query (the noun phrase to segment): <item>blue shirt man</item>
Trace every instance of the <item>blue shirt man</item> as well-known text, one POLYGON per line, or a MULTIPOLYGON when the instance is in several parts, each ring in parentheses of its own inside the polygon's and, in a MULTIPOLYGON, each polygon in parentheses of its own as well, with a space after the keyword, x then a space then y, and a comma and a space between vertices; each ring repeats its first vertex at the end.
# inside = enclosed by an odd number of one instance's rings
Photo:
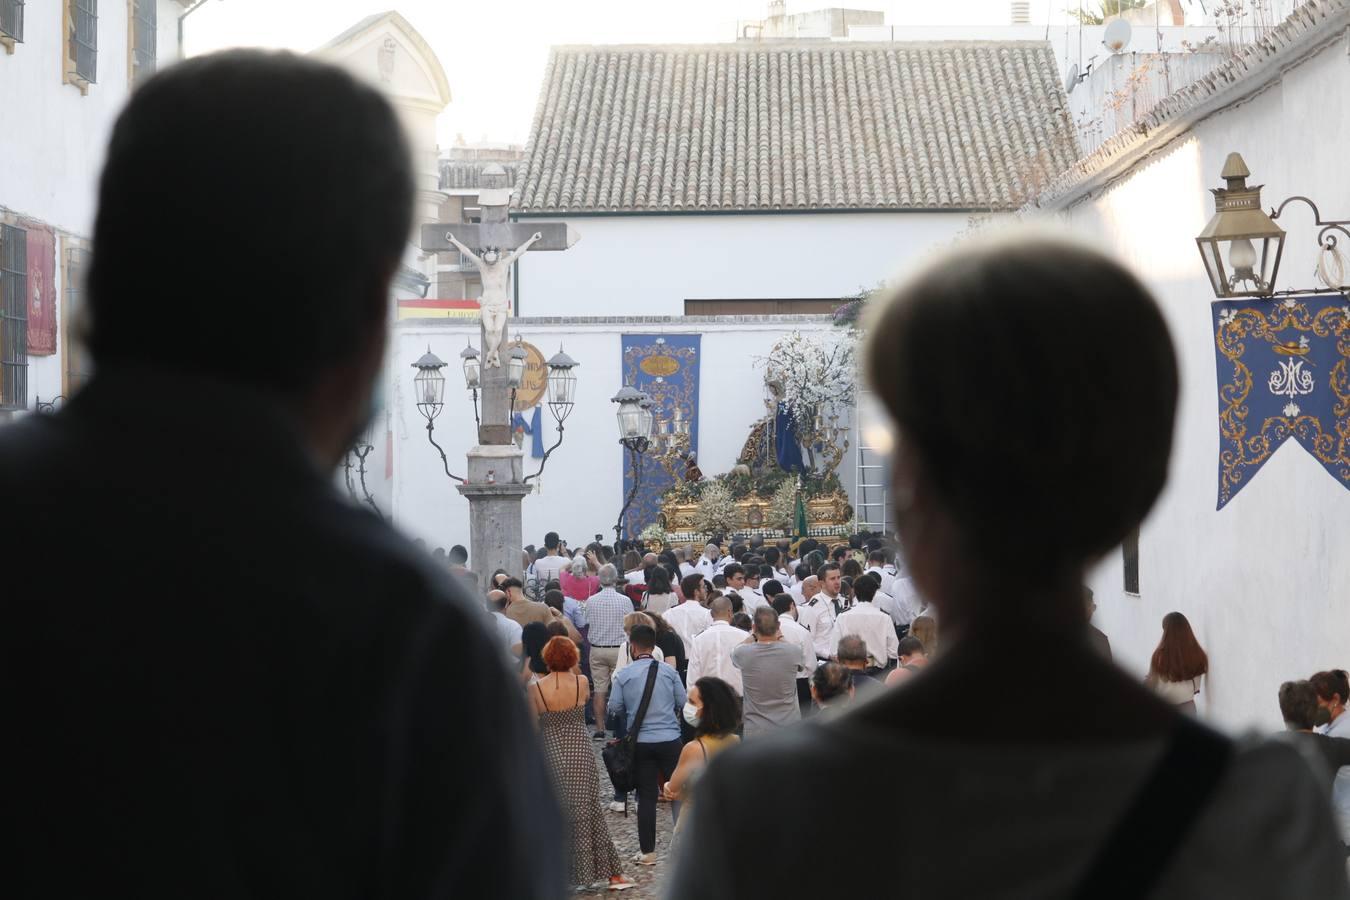
MULTIPOLYGON (((650 703, 637 738, 637 743, 656 743, 680 739, 681 733, 677 712, 687 701, 687 692, 674 667, 658 662, 650 656, 636 659, 613 676, 607 711, 612 715, 624 714, 627 729, 631 731, 646 683, 650 666, 657 666, 658 672, 650 703)), ((635 656, 643 652, 650 654, 652 648, 639 649, 634 640, 632 647, 635 656)))
POLYGON ((634 625, 629 635, 629 643, 634 662, 614 675, 608 703, 609 713, 624 716, 627 728, 631 732, 647 681, 653 668, 656 673, 651 698, 636 740, 634 755, 638 801, 638 827, 641 863, 649 865, 655 863, 656 804, 660 775, 675 771, 682 748, 677 710, 686 705, 687 693, 674 667, 656 661, 651 656, 655 643, 655 631, 650 625, 634 625))

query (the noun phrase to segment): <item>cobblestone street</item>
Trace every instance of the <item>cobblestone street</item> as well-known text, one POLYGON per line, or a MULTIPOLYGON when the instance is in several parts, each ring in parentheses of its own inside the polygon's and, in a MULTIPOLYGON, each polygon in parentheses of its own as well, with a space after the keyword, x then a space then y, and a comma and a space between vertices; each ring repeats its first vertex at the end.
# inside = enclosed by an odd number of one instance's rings
POLYGON ((637 829, 637 809, 635 796, 630 798, 627 815, 608 811, 608 805, 612 798, 612 787, 600 758, 601 742, 592 741, 601 787, 601 801, 607 823, 620 857, 624 862, 624 873, 637 883, 636 887, 616 893, 604 889, 580 891, 575 896, 589 897, 620 896, 626 899, 654 900, 660 896, 668 865, 668 855, 673 827, 670 803, 658 803, 657 820, 657 865, 643 866, 631 861, 639 852, 637 829))

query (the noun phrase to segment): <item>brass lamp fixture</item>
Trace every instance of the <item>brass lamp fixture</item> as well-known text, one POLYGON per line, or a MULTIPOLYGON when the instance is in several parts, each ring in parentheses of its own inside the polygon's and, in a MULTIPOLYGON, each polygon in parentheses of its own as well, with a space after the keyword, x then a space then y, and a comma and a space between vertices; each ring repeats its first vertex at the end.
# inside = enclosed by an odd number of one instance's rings
MULTIPOLYGON (((1215 198, 1215 213, 1196 240, 1212 288, 1219 299, 1273 296, 1287 233, 1276 223, 1291 202, 1302 202, 1312 210, 1321 255, 1315 276, 1333 291, 1347 289, 1344 257, 1338 246, 1337 231, 1350 240, 1349 220, 1323 220, 1319 209, 1310 198, 1292 195, 1267 214, 1261 210, 1260 185, 1250 187, 1245 183, 1251 173, 1239 153, 1230 153, 1220 174, 1228 186, 1211 191, 1215 198)), ((1288 290, 1280 293, 1315 293, 1317 288, 1288 290)))
POLYGON ((1261 185, 1247 187, 1246 180, 1251 174, 1239 153, 1230 153, 1221 173, 1228 187, 1211 190, 1215 200, 1215 214, 1196 239, 1213 291, 1221 298, 1269 296, 1273 292, 1286 234, 1261 208, 1261 185))

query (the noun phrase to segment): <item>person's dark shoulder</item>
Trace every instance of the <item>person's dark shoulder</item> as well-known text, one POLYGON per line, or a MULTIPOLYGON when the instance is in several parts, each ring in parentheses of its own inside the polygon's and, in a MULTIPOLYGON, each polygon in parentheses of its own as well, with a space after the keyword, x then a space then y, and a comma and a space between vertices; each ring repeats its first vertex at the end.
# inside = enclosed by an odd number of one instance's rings
POLYGON ((0 425, 0 492, 10 501, 42 488, 34 480, 33 475, 69 456, 74 448, 72 437, 59 427, 52 416, 29 414, 20 419, 0 425))

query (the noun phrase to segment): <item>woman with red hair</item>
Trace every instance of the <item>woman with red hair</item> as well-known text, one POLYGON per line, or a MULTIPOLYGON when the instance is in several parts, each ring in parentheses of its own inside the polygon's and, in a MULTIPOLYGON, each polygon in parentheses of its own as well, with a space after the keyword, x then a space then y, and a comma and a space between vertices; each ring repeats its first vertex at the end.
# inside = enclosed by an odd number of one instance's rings
POLYGON ((1163 635, 1152 657, 1146 683, 1152 687, 1162 699, 1184 712, 1194 715, 1196 711, 1195 698, 1200 692, 1203 677, 1207 674, 1208 664, 1207 655, 1196 638, 1187 618, 1181 612, 1172 612, 1163 617, 1162 623, 1163 635))
POLYGON ((597 769, 584 718, 589 695, 589 679, 571 672, 578 662, 580 653, 574 641, 564 636, 554 636, 543 647, 541 656, 549 672, 528 688, 531 704, 537 716, 547 760, 568 827, 570 882, 582 888, 607 880, 609 890, 623 890, 635 885, 622 874, 619 855, 614 845, 600 807, 597 769))

